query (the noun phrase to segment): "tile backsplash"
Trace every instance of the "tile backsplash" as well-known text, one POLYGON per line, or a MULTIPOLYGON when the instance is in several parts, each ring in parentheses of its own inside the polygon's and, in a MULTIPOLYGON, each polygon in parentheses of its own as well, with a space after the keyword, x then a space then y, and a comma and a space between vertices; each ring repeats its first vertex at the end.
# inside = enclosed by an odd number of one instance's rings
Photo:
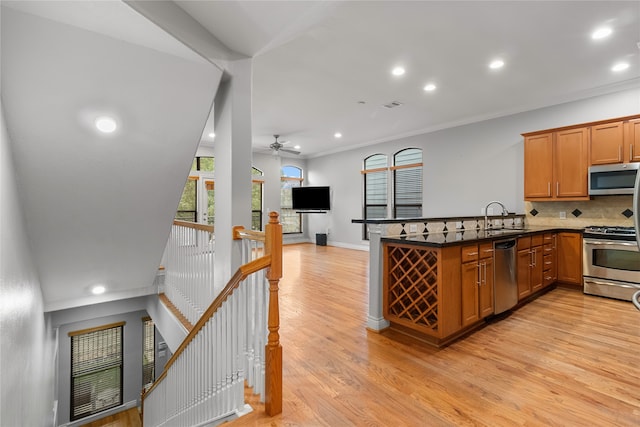
POLYGON ((590 200, 586 201, 538 202, 525 202, 526 223, 533 226, 538 225, 576 226, 580 227, 592 225, 604 225, 633 226, 633 213, 632 202, 633 196, 629 195, 619 196, 595 196, 590 200), (560 219, 563 212, 567 219, 560 219))

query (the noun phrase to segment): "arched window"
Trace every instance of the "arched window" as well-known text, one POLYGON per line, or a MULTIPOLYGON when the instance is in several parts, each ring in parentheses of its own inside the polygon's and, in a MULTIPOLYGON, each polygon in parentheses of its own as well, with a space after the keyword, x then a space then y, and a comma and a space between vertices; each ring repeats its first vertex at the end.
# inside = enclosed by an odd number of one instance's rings
POLYGON ((364 219, 381 218, 387 218, 388 194, 388 159, 386 155, 382 154, 374 154, 364 159, 364 168, 362 172, 364 179, 364 219))
POLYGON ((252 166, 252 230, 261 231, 262 227, 263 187, 264 183, 263 172, 252 166))
POLYGON ((394 191, 393 210, 393 218, 417 218, 422 217, 422 150, 417 148, 409 148, 397 152, 394 156, 394 164, 392 168, 393 174, 393 187, 394 191))
POLYGON ((302 233, 302 214, 295 212, 292 208, 292 194, 291 187, 302 187, 303 178, 302 173, 302 169, 294 166, 283 166, 281 169, 281 206, 280 219, 283 229, 283 233, 302 233))

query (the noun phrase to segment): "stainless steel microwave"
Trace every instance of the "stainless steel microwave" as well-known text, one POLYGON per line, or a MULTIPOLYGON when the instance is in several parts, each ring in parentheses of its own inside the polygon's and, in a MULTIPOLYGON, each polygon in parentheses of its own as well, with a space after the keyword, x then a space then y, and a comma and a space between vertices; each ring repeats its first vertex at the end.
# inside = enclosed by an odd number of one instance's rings
POLYGON ((633 194, 636 177, 638 174, 640 163, 624 163, 620 164, 602 165, 589 167, 588 181, 589 195, 610 195, 633 194))

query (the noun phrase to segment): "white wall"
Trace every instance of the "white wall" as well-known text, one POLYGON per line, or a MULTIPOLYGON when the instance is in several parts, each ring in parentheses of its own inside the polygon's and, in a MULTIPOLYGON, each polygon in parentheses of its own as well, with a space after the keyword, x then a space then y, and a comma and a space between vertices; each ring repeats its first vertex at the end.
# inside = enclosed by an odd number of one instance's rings
POLYGON ((55 342, 48 319, 44 315, 42 294, 38 277, 27 242, 23 213, 19 201, 10 141, 5 125, 4 111, 0 106, 0 207, 0 298, 0 426, 53 426, 54 383, 55 379, 54 358, 55 342))
POLYGON ((360 172, 364 158, 375 153, 384 153, 390 156, 400 149, 411 147, 421 148, 423 152, 423 217, 431 217, 480 215, 483 207, 491 200, 501 200, 509 210, 523 213, 523 133, 640 113, 640 89, 634 89, 517 114, 500 118, 401 139, 307 160, 308 170, 306 185, 329 185, 333 189, 332 209, 328 218, 312 217, 309 222, 310 233, 321 232, 326 220, 331 231, 328 237, 330 243, 348 246, 363 245, 361 225, 351 223, 351 219, 362 218, 362 177, 360 172))

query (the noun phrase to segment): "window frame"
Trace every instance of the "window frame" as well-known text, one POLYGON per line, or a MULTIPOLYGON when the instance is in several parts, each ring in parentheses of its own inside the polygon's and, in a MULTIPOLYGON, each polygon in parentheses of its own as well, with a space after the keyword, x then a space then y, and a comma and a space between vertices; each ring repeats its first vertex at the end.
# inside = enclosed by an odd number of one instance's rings
POLYGON ((123 404, 124 398, 124 326, 127 322, 119 322, 88 329, 69 332, 70 342, 70 421, 74 421, 100 413, 123 404), (76 386, 76 379, 83 378, 93 375, 97 375, 119 367, 118 384, 118 401, 96 408, 99 392, 95 392, 95 383, 90 383, 91 391, 89 401, 81 403, 76 401, 76 386), (116 352, 110 351, 113 347, 109 338, 108 331, 115 331, 116 352), (78 413, 77 409, 90 404, 92 410, 78 413), (95 357, 82 360, 82 356, 89 356, 89 351, 93 352, 95 357), (86 349, 91 344, 99 346, 90 350, 86 349), (106 349, 107 356, 103 356, 106 349))
POLYGON ((408 218, 411 216, 398 216, 398 210, 404 208, 413 208, 420 212, 416 217, 418 218, 422 217, 423 197, 422 198, 423 184, 422 186, 423 174, 422 149, 413 147, 409 147, 398 151, 393 156, 393 166, 389 167, 392 172, 392 185, 393 189, 392 202, 392 206, 393 218, 408 218), (415 192, 419 197, 419 203, 399 203, 399 194, 401 194, 398 190, 398 172, 408 170, 410 169, 417 170, 420 176, 417 182, 417 187, 415 192), (410 150, 414 150, 420 153, 420 162, 405 163, 398 165, 398 159, 401 154, 410 150))
POLYGON ((252 230, 257 231, 262 231, 263 227, 263 216, 264 194, 264 173, 259 169, 252 165, 252 222, 251 226, 252 230), (254 190, 259 185, 260 199, 260 209, 254 209, 253 202, 254 202, 253 198, 254 190), (257 223, 258 227, 255 227, 257 223))
MULTIPOLYGON (((361 173, 363 176, 363 219, 369 219, 368 212, 369 208, 384 208, 384 218, 387 218, 389 214, 389 179, 388 175, 389 167, 389 156, 382 153, 376 153, 366 157, 363 161, 363 169, 361 173), (384 196, 385 202, 384 204, 376 203, 368 203, 368 198, 369 194, 367 177, 370 175, 378 174, 382 172, 384 177, 384 196), (377 163, 376 159, 382 160, 384 157, 384 166, 379 166, 377 163), (374 164, 368 164, 371 160, 374 164), (378 167, 369 168, 372 166, 378 166, 378 167)), ((369 240, 367 224, 363 224, 363 240, 369 240)))
POLYGON ((301 187, 304 181, 303 169, 294 165, 283 165, 281 168, 281 186, 280 221, 283 226, 283 234, 300 234, 304 231, 302 214, 294 211, 292 206, 283 206, 283 191, 286 190, 285 183, 291 183, 291 186, 287 188, 289 189, 296 186, 301 187), (291 231, 287 230, 287 218, 295 216, 293 215, 297 215, 297 222, 299 225, 295 231, 291 231), (285 175, 285 168, 290 168, 299 171, 299 176, 289 176, 285 175))

